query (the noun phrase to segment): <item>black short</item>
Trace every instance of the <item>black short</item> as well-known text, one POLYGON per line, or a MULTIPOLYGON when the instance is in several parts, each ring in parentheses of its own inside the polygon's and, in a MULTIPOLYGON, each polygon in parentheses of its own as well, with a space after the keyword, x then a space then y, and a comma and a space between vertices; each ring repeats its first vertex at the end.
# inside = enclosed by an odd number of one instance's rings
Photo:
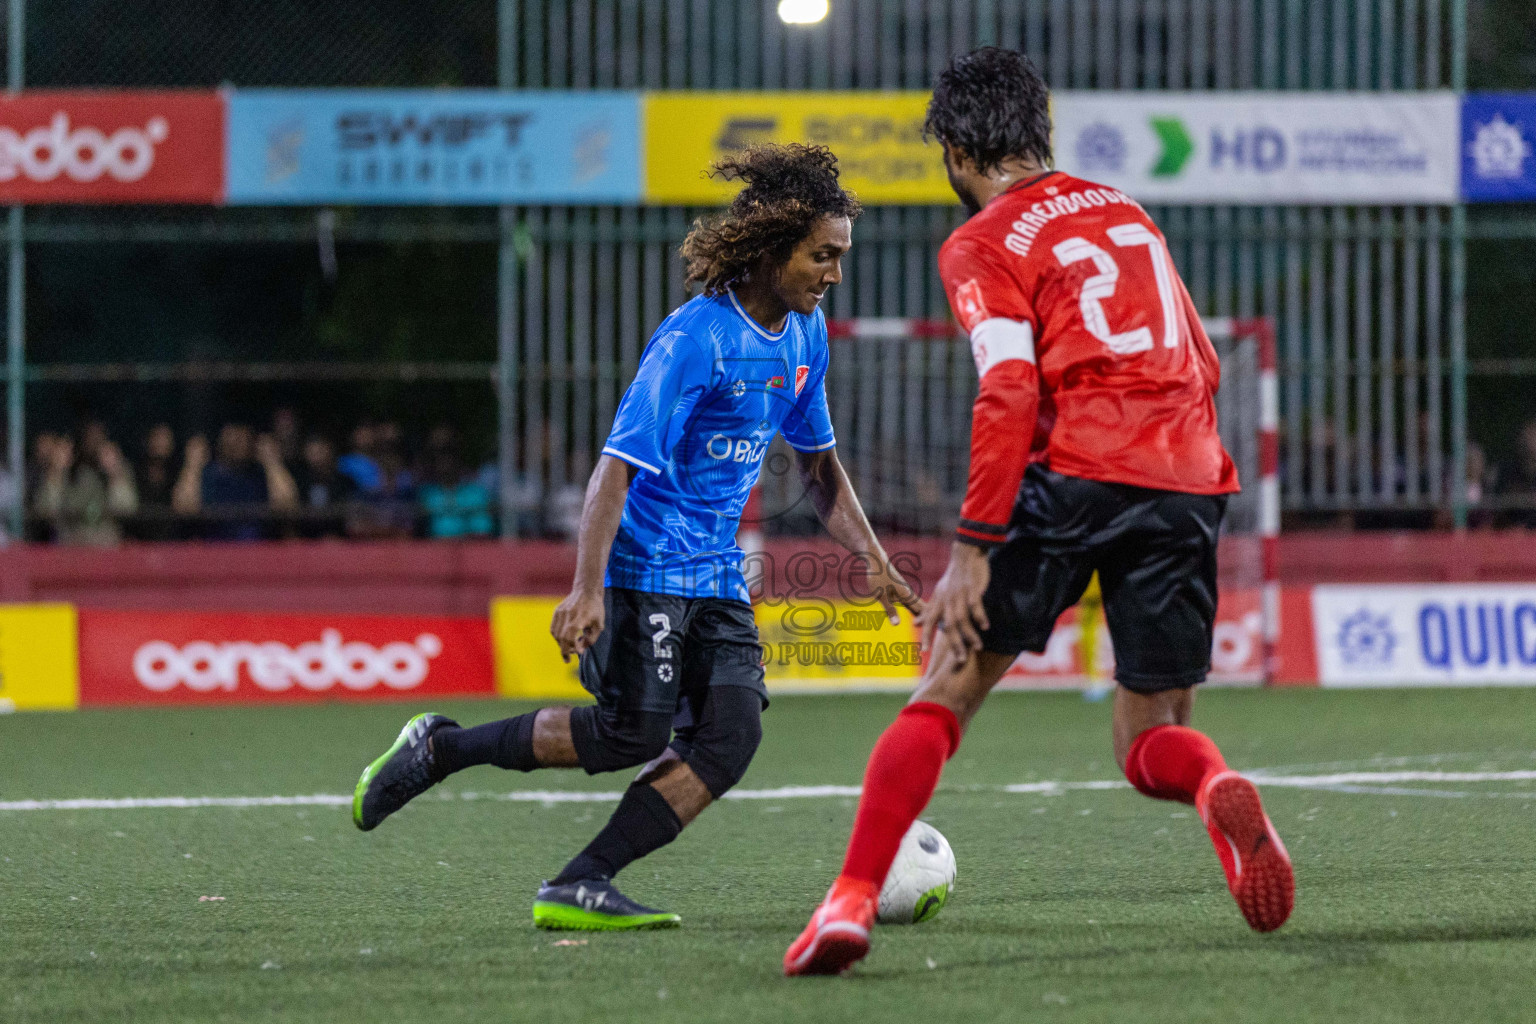
POLYGON ((1025 474, 1005 542, 990 553, 991 580, 983 599, 991 628, 982 634, 984 649, 1006 655, 1043 651, 1060 614, 1079 600, 1095 570, 1099 572, 1105 613, 1114 648, 1117 681, 1131 690, 1148 694, 1203 683, 1209 668, 1217 599, 1216 544, 1227 497, 1155 490, 1069 477, 1032 464, 1025 474))
POLYGON ((605 591, 606 628, 579 660, 582 686, 595 697, 600 707, 612 710, 677 713, 682 698, 698 707, 710 686, 740 686, 755 690, 767 706, 762 653, 752 607, 742 602, 711 597, 691 598, 612 587, 605 591))

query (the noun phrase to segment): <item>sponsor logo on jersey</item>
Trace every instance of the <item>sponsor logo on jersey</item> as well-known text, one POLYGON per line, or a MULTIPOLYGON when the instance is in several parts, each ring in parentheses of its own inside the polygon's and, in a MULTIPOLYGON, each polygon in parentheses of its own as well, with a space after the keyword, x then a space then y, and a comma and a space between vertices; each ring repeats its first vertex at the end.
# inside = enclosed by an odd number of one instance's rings
POLYGON ((972 278, 960 285, 956 292, 955 303, 961 322, 968 333, 984 320, 988 319, 990 315, 984 300, 979 283, 976 279, 972 278))
POLYGON ((768 441, 760 441, 754 438, 734 439, 722 434, 714 434, 706 444, 704 449, 710 457, 718 461, 726 461, 756 463, 762 459, 769 445, 768 441))
POLYGON ((796 367, 795 378, 794 393, 798 397, 803 389, 808 378, 810 370, 809 366, 805 365, 800 365, 796 367))

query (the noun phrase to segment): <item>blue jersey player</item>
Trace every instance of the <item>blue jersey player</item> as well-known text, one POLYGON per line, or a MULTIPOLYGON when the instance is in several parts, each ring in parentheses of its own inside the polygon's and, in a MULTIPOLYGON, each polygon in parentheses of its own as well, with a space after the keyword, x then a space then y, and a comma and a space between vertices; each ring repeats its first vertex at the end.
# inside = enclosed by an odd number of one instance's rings
POLYGON ((551 708, 467 729, 436 713, 417 715, 360 778, 352 805, 355 823, 366 831, 450 773, 484 763, 518 771, 574 766, 595 774, 646 765, 598 836, 536 894, 533 923, 544 928, 609 930, 676 926, 680 918, 639 905, 615 889, 611 879, 627 865, 675 839, 688 823, 741 779, 757 749, 767 700, 759 641, 735 539, 739 520, 771 440, 781 434, 796 453, 800 476, 823 524, 842 545, 865 558, 869 587, 894 621, 898 603, 917 611, 916 598, 892 566, 865 518, 837 456, 823 385, 828 363, 827 330, 819 304, 827 289, 839 281, 859 203, 839 186, 835 157, 822 146, 757 147, 717 166, 716 173, 746 183, 723 217, 696 224, 681 249, 690 282, 704 292, 675 311, 657 329, 624 398, 585 495, 574 587, 555 612, 551 631, 565 657, 579 656, 581 682, 596 700, 592 706, 551 708))

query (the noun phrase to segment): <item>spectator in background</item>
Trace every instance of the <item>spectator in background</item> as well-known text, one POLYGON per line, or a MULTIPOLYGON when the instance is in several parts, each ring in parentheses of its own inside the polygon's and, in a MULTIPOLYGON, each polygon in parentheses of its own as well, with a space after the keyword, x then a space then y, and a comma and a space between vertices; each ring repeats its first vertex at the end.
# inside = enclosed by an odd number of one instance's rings
POLYGON ((9 525, 10 513, 14 504, 20 500, 19 489, 9 467, 7 434, 0 433, 0 546, 10 542, 9 525))
POLYGON ((437 539, 490 536, 493 531, 492 493, 478 475, 466 471, 461 457, 457 436, 451 426, 444 424, 434 428, 430 436, 425 461, 425 480, 418 492, 419 501, 426 517, 426 536, 437 539))
POLYGON ((302 459, 295 474, 299 503, 303 513, 298 528, 299 536, 311 539, 342 536, 346 532, 349 505, 357 498, 358 490, 354 482, 338 470, 334 444, 322 434, 311 434, 303 446, 302 459))
POLYGON ((414 536, 416 515, 414 475, 406 465, 402 434, 398 425, 385 423, 374 429, 374 462, 378 476, 376 487, 363 493, 361 504, 349 527, 351 535, 371 539, 402 539, 414 536))
POLYGON ((1536 529, 1536 418, 1526 422, 1517 436, 1514 455, 1502 474, 1500 490, 1506 507, 1498 518, 1499 525, 1518 528, 1536 529))
POLYGON ((273 413, 271 423, 271 435, 276 444, 281 458, 285 466, 291 474, 297 474, 301 461, 302 438, 298 413, 294 408, 287 406, 277 407, 273 413))
POLYGON ((1466 471, 1467 481, 1468 527, 1475 529, 1484 529, 1495 525, 1495 516, 1489 500, 1497 488, 1498 468, 1490 463, 1482 447, 1474 442, 1467 445, 1467 464, 1466 471))
MULTIPOLYGON (((63 439, 62 435, 47 431, 41 431, 34 436, 33 446, 26 472, 26 488, 34 498, 40 480, 46 475, 50 463, 53 459, 53 451, 58 442, 63 439)), ((37 520, 34 515, 29 522, 26 533, 26 538, 40 543, 53 543, 56 539, 51 521, 37 520)))
POLYGON ((174 466, 175 448, 175 437, 171 427, 165 423, 158 423, 151 427, 145 436, 142 455, 136 477, 141 516, 134 525, 133 534, 138 540, 161 541, 175 539, 177 535, 176 524, 172 516, 173 495, 177 474, 174 466))
POLYGON ((361 494, 370 494, 378 491, 382 483, 382 474, 376 458, 378 445, 378 434, 373 424, 365 421, 357 425, 352 431, 350 440, 351 450, 338 460, 338 470, 352 481, 361 494))
POLYGON ((188 441, 183 467, 174 491, 174 506, 178 514, 189 517, 209 513, 212 520, 206 532, 209 539, 243 541, 260 539, 264 534, 263 511, 282 513, 298 508, 298 493, 293 479, 284 466, 276 443, 269 434, 256 438, 249 426, 228 423, 220 432, 216 457, 211 462, 207 440, 199 435, 188 441))
POLYGON ((114 546, 122 539, 121 520, 134 515, 138 508, 137 491, 130 465, 99 422, 86 423, 78 455, 72 438, 50 436, 46 451, 40 452, 42 465, 33 499, 33 514, 49 524, 56 542, 73 545, 114 546))

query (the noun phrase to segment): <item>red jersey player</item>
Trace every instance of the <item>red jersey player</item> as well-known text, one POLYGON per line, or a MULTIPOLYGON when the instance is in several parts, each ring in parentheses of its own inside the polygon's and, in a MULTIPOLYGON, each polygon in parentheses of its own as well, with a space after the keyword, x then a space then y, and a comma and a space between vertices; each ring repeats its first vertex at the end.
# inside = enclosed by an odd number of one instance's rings
POLYGON ((1059 615, 1078 600, 1096 569, 1117 659, 1113 738, 1117 761, 1134 787, 1150 797, 1193 803, 1205 823, 1237 903, 1252 928, 1267 932, 1285 923, 1294 901, 1290 860, 1251 783, 1228 769, 1215 743, 1189 726, 1194 686, 1207 677, 1217 597, 1216 542, 1227 494, 1239 490, 1235 470, 1218 437, 1214 403, 1220 367, 1159 231, 1138 203, 1116 190, 1052 171, 1047 89, 1028 59, 990 46, 953 60, 938 79, 924 129, 942 143, 951 185, 972 215, 940 250, 939 269, 956 316, 968 332, 981 382, 974 408, 969 482, 949 565, 920 619, 930 660, 914 697, 873 748, 842 872, 783 962, 789 975, 839 973, 867 954, 877 895, 903 836, 927 803, 970 718, 1021 651, 1042 651, 1059 615))

